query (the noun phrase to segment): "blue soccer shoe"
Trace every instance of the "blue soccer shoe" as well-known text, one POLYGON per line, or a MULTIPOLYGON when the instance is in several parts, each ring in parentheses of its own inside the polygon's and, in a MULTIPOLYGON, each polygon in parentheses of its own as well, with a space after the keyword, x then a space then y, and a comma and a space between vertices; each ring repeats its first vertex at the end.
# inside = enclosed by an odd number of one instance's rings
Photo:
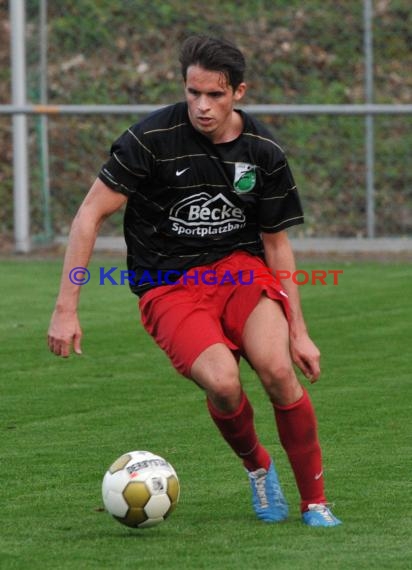
POLYGON ((252 472, 248 472, 248 475, 252 491, 252 505, 258 519, 270 523, 285 521, 288 515, 288 506, 281 489, 277 474, 272 460, 268 470, 261 468, 252 472))
POLYGON ((308 510, 302 513, 302 522, 307 525, 313 527, 333 527, 342 524, 342 521, 335 517, 327 505, 323 504, 308 504, 308 510))

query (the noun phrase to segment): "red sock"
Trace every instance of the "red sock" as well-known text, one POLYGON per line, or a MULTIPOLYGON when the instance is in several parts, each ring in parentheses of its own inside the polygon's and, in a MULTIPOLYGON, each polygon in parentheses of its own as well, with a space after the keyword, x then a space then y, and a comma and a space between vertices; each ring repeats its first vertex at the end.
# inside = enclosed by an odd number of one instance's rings
POLYGON ((321 449, 318 438, 316 416, 309 396, 305 390, 303 396, 296 402, 287 406, 279 406, 274 403, 275 416, 281 443, 287 454, 293 470, 301 498, 301 511, 306 511, 309 503, 326 503, 325 497, 321 449))
POLYGON ((243 392, 241 401, 237 410, 227 414, 216 409, 208 399, 207 402, 209 412, 214 422, 225 440, 232 448, 237 455, 241 458, 246 469, 250 471, 254 471, 262 467, 268 470, 271 460, 270 455, 264 447, 259 442, 255 429, 253 420, 254 416, 253 409, 245 394, 243 392))

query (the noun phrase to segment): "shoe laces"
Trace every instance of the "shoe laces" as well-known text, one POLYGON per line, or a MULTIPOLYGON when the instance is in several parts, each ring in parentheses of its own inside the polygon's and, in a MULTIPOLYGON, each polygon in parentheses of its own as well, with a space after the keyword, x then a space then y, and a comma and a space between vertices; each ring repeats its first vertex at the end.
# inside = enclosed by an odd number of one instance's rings
POLYGON ((256 492, 260 503, 262 508, 266 508, 269 505, 266 492, 266 483, 267 471, 262 468, 250 474, 253 479, 254 479, 255 483, 256 492))
POLYGON ((328 506, 328 505, 333 506, 332 504, 309 504, 308 506, 308 510, 312 512, 316 512, 320 514, 325 521, 330 522, 334 522, 335 518, 331 512, 328 506))

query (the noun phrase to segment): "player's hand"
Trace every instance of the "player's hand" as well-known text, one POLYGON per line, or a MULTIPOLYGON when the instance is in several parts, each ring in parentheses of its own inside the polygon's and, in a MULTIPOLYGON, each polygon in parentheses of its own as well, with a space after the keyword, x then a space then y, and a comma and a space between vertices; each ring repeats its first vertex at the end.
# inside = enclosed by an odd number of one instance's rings
POLYGON ((293 361, 299 368, 308 380, 312 383, 316 382, 320 376, 320 351, 307 334, 306 334, 293 338, 291 338, 290 343, 291 356, 293 361))
POLYGON ((67 358, 70 354, 72 346, 75 354, 81 354, 81 344, 82 332, 76 312, 72 312, 56 309, 52 315, 48 332, 48 344, 50 351, 59 356, 67 358))

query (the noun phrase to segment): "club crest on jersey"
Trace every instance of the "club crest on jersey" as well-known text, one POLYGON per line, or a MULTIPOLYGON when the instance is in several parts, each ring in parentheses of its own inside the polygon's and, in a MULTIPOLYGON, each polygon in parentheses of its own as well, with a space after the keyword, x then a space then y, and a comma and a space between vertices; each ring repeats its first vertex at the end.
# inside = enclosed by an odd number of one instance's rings
POLYGON ((255 186, 256 182, 256 166, 248 163, 239 163, 235 163, 235 167, 234 188, 236 192, 241 193, 248 192, 252 190, 255 186))

